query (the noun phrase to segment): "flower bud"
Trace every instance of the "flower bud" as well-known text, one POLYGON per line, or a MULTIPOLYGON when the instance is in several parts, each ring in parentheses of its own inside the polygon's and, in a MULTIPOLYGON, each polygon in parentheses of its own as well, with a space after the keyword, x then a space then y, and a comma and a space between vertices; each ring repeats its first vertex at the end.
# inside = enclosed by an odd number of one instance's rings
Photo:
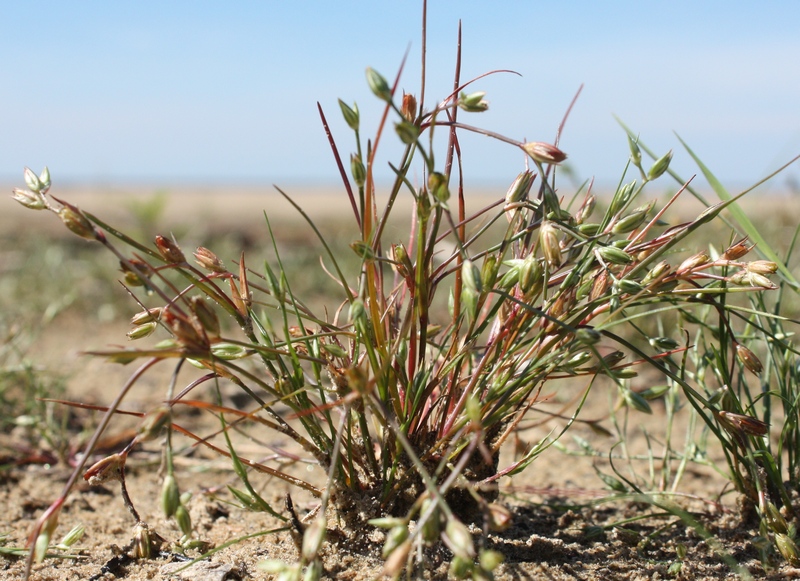
POLYGON ((366 309, 364 303, 361 299, 354 299, 350 306, 350 317, 349 315, 350 322, 354 323, 366 320, 366 309))
POLYGON ((597 235, 600 230, 600 224, 596 223, 584 223, 578 225, 577 230, 581 235, 589 237, 597 235))
POLYGON ((628 134, 628 141, 629 147, 631 154, 630 159, 634 166, 640 167, 642 158, 641 152, 637 142, 628 134))
POLYGON ((646 399, 640 394, 630 389, 623 389, 622 392, 623 398, 627 406, 643 413, 652 414, 652 409, 646 399))
POLYGON ((192 527, 191 518, 187 509, 183 504, 179 504, 176 509, 175 514, 175 519, 178 524, 181 531, 185 536, 190 538, 192 533, 192 527))
POLYGON ((601 340, 602 336, 598 331, 590 327, 580 327, 576 333, 576 339, 581 343, 585 345, 593 345, 597 343, 601 340))
POLYGON ((411 262, 406 249, 402 243, 392 245, 392 254, 394 262, 393 266, 399 275, 404 278, 408 278, 413 270, 413 266, 411 262))
POLYGON ((618 235, 622 234, 626 234, 638 228, 646 219, 649 212, 653 205, 651 204, 634 209, 631 213, 617 221, 612 227, 611 232, 618 235))
POLYGON ((83 238, 90 240, 94 240, 99 239, 92 224, 79 208, 70 204, 54 198, 62 204, 62 208, 57 212, 65 226, 74 233, 83 238))
POLYGON ((750 274, 745 270, 741 270, 725 278, 729 283, 734 284, 740 286, 747 286, 751 285, 750 274))
POLYGON ((24 171, 24 179, 29 189, 33 192, 39 194, 43 187, 43 185, 39 177, 29 168, 25 166, 24 171))
POLYGON ((492 289, 497 279, 498 269, 497 259, 495 255, 488 254, 484 257, 484 261, 481 270, 481 284, 483 289, 492 289))
POLYGON ((345 103, 340 99, 338 100, 344 118, 348 126, 354 131, 358 131, 359 127, 359 113, 358 108, 355 103, 352 109, 345 103))
POLYGON ((615 193, 609 206, 608 215, 613 216, 615 215, 627 204, 631 197, 636 186, 636 179, 631 182, 624 185, 619 189, 615 193))
POLYGON ((498 283, 499 287, 504 290, 509 290, 520 281, 520 275, 522 267, 525 261, 518 259, 512 259, 502 262, 506 266, 510 266, 509 270, 505 272, 498 283))
POLYGON ((250 354, 246 348, 240 345, 228 343, 215 343, 212 347, 212 354, 216 357, 223 360, 235 360, 245 358, 250 354))
POLYGON ((545 221, 540 225, 539 236, 539 241, 545 258, 549 266, 553 268, 558 268, 562 262, 562 256, 560 246, 558 239, 558 231, 551 221, 545 221))
POLYGON ((38 193, 43 194, 47 193, 51 185, 51 178, 49 168, 45 166, 39 176, 39 180, 41 184, 41 187, 38 193))
POLYGON ((627 279, 618 279, 614 285, 616 289, 619 293, 633 295, 641 292, 643 288, 642 285, 635 281, 627 279))
POLYGON ((194 253, 195 258, 198 264, 203 268, 212 272, 221 274, 222 273, 226 273, 227 271, 222 262, 212 251, 204 247, 198 247, 194 253))
POLYGON ((414 124, 407 121, 402 121, 395 124, 395 130, 402 143, 409 145, 416 143, 419 136, 419 127, 414 124))
POLYGON ((468 95, 463 92, 461 92, 458 99, 458 106, 463 110, 467 112, 483 112, 487 110, 489 106, 487 101, 484 98, 486 94, 485 92, 476 92, 468 95))
POLYGON ((763 370, 762 364, 756 355, 747 347, 741 344, 736 344, 736 353, 738 358, 746 368, 756 375, 759 375, 763 370))
POLYGON ((369 66, 366 70, 367 81, 370 88, 375 95, 382 100, 390 103, 392 99, 392 92, 386 80, 380 74, 370 67, 369 66))
POLYGON ((351 173, 356 184, 359 188, 363 187, 366 179, 366 172, 365 167, 362 161, 360 156, 356 154, 351 154, 351 173))
POLYGON ((446 203, 450 197, 450 193, 447 182, 447 176, 438 172, 432 172, 428 179, 428 186, 429 190, 433 195, 435 199, 441 203, 446 203))
POLYGON ((554 145, 542 142, 526 142, 520 147, 535 161, 539 163, 558 164, 567 159, 567 155, 554 145))
POLYGON ((775 533, 775 542, 778 550, 781 554, 792 567, 796 567, 800 566, 800 558, 798 555, 798 548, 794 540, 788 535, 780 533, 775 533))
POLYGON ((413 123, 416 117, 417 113, 417 100, 412 94, 408 94, 404 93, 403 96, 401 108, 401 113, 406 120, 413 123))
POLYGON ((360 259, 367 261, 373 261, 376 259, 376 255, 370 243, 361 240, 357 240, 349 244, 350 247, 360 259))
POLYGON ((163 236, 159 235, 155 237, 155 244, 160 255, 168 263, 182 263, 186 261, 183 253, 175 242, 163 236))
POLYGON ((162 509, 166 518, 168 518, 174 515, 180 504, 180 495, 177 483, 173 475, 171 474, 167 474, 164 479, 162 487, 161 500, 162 509))
POLYGON ((668 337, 651 337, 648 341, 651 346, 656 349, 661 350, 667 351, 675 349, 679 346, 679 343, 673 339, 668 337))
POLYGON ((531 297, 537 295, 541 291, 544 284, 544 270, 540 261, 533 254, 529 254, 523 261, 518 270, 517 276, 520 290, 525 297, 531 297))
POLYGON ((465 288, 469 290, 476 295, 481 294, 481 280, 480 271, 476 265, 470 260, 465 260, 462 264, 462 278, 465 288))
POLYGON ((152 335, 158 326, 158 324, 154 321, 149 322, 136 326, 127 333, 128 340, 136 340, 148 337, 148 336, 152 335))
POLYGON ((654 162, 648 173, 648 180, 652 181, 663 175, 668 170, 673 154, 672 149, 669 152, 654 162))
POLYGON ((618 265, 626 265, 632 263, 635 259, 629 254, 622 250, 612 246, 603 246, 597 248, 596 251, 598 254, 605 262, 618 265))
POLYGON ((82 525, 76 525, 62 538, 58 545, 61 548, 69 548, 80 540, 84 535, 85 531, 85 527, 82 525))
POLYGON ((784 517, 777 508, 773 502, 766 501, 763 508, 764 516, 769 526, 774 532, 782 534, 789 534, 789 527, 787 522, 784 517))

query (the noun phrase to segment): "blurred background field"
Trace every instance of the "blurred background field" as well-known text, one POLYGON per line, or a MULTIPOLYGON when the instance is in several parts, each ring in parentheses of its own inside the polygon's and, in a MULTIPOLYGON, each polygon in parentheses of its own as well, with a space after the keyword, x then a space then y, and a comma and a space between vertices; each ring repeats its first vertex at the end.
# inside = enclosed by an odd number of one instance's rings
MULTIPOLYGON (((235 260, 243 250, 253 266, 273 257, 266 217, 276 237, 289 273, 299 273, 290 277, 300 294, 324 301, 331 282, 320 266, 321 244, 303 218, 271 185, 226 188, 219 186, 76 186, 60 187, 56 183, 52 193, 148 244, 158 234, 174 237, 187 253, 199 245, 211 248, 225 261, 235 260)), ((0 299, 4 318, 39 318, 43 324, 59 314, 91 319, 93 323, 117 320, 121 309, 136 309, 121 287, 113 283, 116 264, 100 247, 73 236, 54 215, 44 212, 31 212, 8 198, 0 215, 0 299)), ((290 187, 283 188, 313 220, 340 257, 353 253, 347 247, 358 236, 351 207, 344 190, 331 187, 290 187)), ((784 256, 800 223, 800 192, 785 190, 781 193, 753 193, 741 200, 741 206, 771 246, 784 256)), ((703 211, 703 205, 686 192, 664 217, 670 226, 691 219, 703 211)), ((466 191, 467 214, 502 200, 505 186, 466 191)), ((687 249, 704 247, 711 241, 721 250, 729 243, 731 232, 721 220, 713 228, 703 231, 704 240, 691 238, 684 243, 687 249)), ((394 210, 392 224, 397 242, 406 242, 402 233, 408 231, 411 208, 410 196, 400 194, 394 210)), ((650 195, 660 207, 673 191, 650 195)), ((718 201, 712 192, 700 192, 711 203, 718 201)), ((597 193, 601 208, 611 196, 597 193)), ((797 258, 789 264, 797 266, 797 258)))
MULTIPOLYGON (((49 212, 31 212, 7 198, 0 213, 0 317, 6 362, 32 360, 51 374, 68 376, 90 363, 80 351, 125 343, 129 318, 140 309, 117 281, 122 277, 112 257, 99 246, 74 236, 49 212)), ((269 218, 290 281, 296 293, 310 303, 325 306, 331 315, 339 305, 330 301, 337 287, 320 265, 321 244, 300 214, 271 186, 225 188, 213 186, 135 186, 83 187, 74 185, 62 188, 55 184, 52 193, 150 245, 156 234, 174 236, 187 254, 199 246, 210 247, 229 265, 245 251, 248 264, 258 269, 264 260, 275 260, 265 216, 269 218)), ((349 246, 358 234, 346 194, 331 187, 286 187, 286 191, 315 222, 336 254, 355 269, 358 262, 349 246)), ((752 194, 740 203, 767 240, 783 257, 800 222, 800 195, 787 190, 781 194, 752 194)), ((701 230, 704 239, 690 238, 683 243, 688 253, 712 243, 722 251, 731 240, 731 232, 720 220, 711 228, 701 230)), ((704 206, 687 193, 665 214, 670 225, 689 220, 701 212, 704 206)), ((506 194, 504 185, 466 192, 468 213, 497 202, 506 194)), ((393 225, 397 242, 404 242, 402 231, 408 232, 409 196, 400 196, 395 209, 393 225)), ((784 315, 799 318, 800 309, 794 296, 785 296, 784 315)), ((799 260, 794 256, 788 263, 797 277, 799 260)), ((658 196, 657 208, 667 199, 666 192, 658 196)), ((600 207, 610 198, 599 193, 600 207)), ((713 193, 703 193, 708 201, 715 201, 713 193)))

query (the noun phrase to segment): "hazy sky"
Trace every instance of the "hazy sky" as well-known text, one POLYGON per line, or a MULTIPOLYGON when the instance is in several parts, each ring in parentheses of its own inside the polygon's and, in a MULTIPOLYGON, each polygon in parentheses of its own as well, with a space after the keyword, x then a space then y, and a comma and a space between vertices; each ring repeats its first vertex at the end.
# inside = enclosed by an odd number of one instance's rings
MULTIPOLYGON (((100 1, 3 2, 0 8, 0 180, 21 182, 21 167, 49 165, 55 181, 102 183, 133 180, 164 185, 178 181, 226 183, 336 183, 338 175, 315 109, 318 100, 326 112, 343 156, 353 149, 353 140, 341 118, 336 98, 360 105, 365 138, 375 127, 380 109, 365 83, 364 70, 369 65, 392 79, 408 47, 409 60, 400 85, 408 92, 419 92, 421 3, 409 1, 235 1, 100 1)), ((561 118, 579 85, 586 85, 563 134, 561 144, 578 174, 612 184, 620 178, 628 153, 626 139, 612 116, 616 114, 660 153, 676 148, 675 166, 687 176, 696 171, 672 132, 680 134, 723 181, 740 186, 752 182, 800 152, 800 1, 741 3, 703 1, 639 2, 587 1, 577 2, 430 0, 427 104, 444 97, 451 87, 458 19, 463 23, 463 79, 501 68, 517 70, 523 77, 504 74, 482 79, 472 88, 487 91, 491 111, 459 119, 520 139, 552 141, 561 118)), ((523 167, 523 158, 516 149, 486 138, 463 139, 466 179, 473 183, 508 183, 523 167)), ((397 158, 386 147, 382 167, 397 158)), ((800 173, 795 166, 775 186, 800 173)))

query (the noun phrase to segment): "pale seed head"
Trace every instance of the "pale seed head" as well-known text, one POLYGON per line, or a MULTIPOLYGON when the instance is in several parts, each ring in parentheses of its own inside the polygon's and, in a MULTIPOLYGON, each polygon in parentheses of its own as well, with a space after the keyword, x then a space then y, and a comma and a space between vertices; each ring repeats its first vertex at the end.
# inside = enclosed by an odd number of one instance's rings
POLYGON ((532 171, 526 170, 518 175, 509 187, 506 194, 506 204, 513 204, 527 199, 530 190, 533 183, 534 175, 532 171))
POLYGON ((682 275, 688 273, 705 264, 709 262, 709 257, 707 253, 703 252, 699 252, 683 261, 676 270, 676 275, 682 275))
POLYGON ((226 273, 227 271, 222 261, 210 250, 204 247, 198 247, 194 253, 197 263, 203 268, 215 273, 226 273))
POLYGON ((745 268, 748 272, 761 275, 765 275, 774 274, 779 269, 776 262, 764 260, 756 260, 746 264, 745 268))
POLYGON ((47 205, 45 198, 40 194, 26 190, 22 190, 18 188, 14 188, 12 191, 12 198, 19 203, 29 209, 38 210, 45 209, 47 205))
POLYGON ((547 262, 551 268, 558 268, 562 262, 562 255, 560 245, 558 239, 558 231, 551 221, 545 221, 540 225, 539 235, 539 239, 543 254, 547 262))
POLYGON ((539 163, 554 164, 558 164, 567 159, 567 155, 556 146, 543 142, 526 142, 520 147, 535 161, 539 163))

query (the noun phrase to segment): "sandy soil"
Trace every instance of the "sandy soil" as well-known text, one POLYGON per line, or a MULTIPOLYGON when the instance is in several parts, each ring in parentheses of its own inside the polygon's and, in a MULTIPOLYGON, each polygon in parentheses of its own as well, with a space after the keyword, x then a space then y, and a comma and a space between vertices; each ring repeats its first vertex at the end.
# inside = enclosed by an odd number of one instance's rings
MULTIPOLYGON (((502 533, 480 534, 480 521, 472 526, 475 542, 502 552, 506 561, 496 570, 498 580, 551 579, 731 579, 736 577, 715 550, 695 531, 670 514, 626 522, 639 514, 661 512, 649 504, 629 499, 610 502, 611 493, 597 476, 596 468, 609 472, 607 460, 569 455, 553 449, 539 457, 523 475, 501 481, 501 499, 513 512, 512 526, 502 533), (684 548, 686 552, 678 571, 675 564, 684 548)), ((151 443, 133 453, 128 465, 128 487, 142 518, 167 540, 163 554, 156 559, 132 561, 123 557, 134 526, 114 483, 95 488, 82 484, 69 496, 55 539, 78 523, 86 526, 86 535, 72 552, 73 558, 49 559, 35 567, 31 578, 38 581, 68 579, 138 580, 175 578, 207 581, 229 579, 270 579, 256 564, 266 558, 280 558, 292 563, 299 557, 295 534, 285 531, 238 542, 181 572, 185 561, 168 547, 181 536, 177 528, 161 515, 158 443, 151 443)), ((85 329, 67 313, 55 321, 31 353, 46 366, 54 366, 71 374, 66 397, 101 404, 109 402, 131 369, 79 356, 80 350, 124 342, 125 322, 85 329)), ((182 489, 194 493, 189 506, 197 538, 218 547, 235 538, 285 526, 265 513, 250 513, 234 505, 224 485, 234 482, 227 461, 202 452, 179 458, 177 475, 182 489)), ((735 562, 757 578, 782 579, 800 577, 800 572, 777 560, 775 568, 765 572, 753 543, 758 528, 741 516, 725 479, 708 468, 692 466, 679 487, 682 496, 675 500, 712 533, 735 562)), ((70 471, 62 462, 30 463, 0 471, 0 506, 7 508, 0 518, 0 533, 6 533, 5 546, 23 546, 34 521, 57 496, 70 471)), ((378 531, 342 529, 333 518, 323 553, 326 578, 358 581, 382 577, 380 551, 384 535, 378 531)), ((201 221, 205 212, 213 215, 220 227, 264 228, 258 209, 268 199, 272 218, 289 216, 289 206, 273 195, 236 192, 226 197, 179 192, 170 198, 171 208, 194 206, 201 221)), ((152 375, 131 394, 125 409, 143 410, 163 397, 169 369, 152 375)), ((657 438, 664 421, 663 409, 655 406, 654 415, 631 417, 631 450, 645 449, 643 425, 657 438)), ((97 197, 63 196, 113 221, 115 210, 124 213, 124 196, 118 193, 99 202, 97 197)), ((425 579, 446 579, 450 553, 442 547, 430 550, 425 579)), ((253 482, 269 502, 282 511, 286 492, 284 484, 258 476, 253 482)), ((319 216, 347 211, 316 192, 306 192, 300 202, 319 216)), ((0 578, 21 579, 24 559, 0 555, 0 578)), ((609 399, 600 389, 585 411, 585 418, 607 417, 609 399)), ((612 444, 585 426, 576 426, 573 432, 607 452, 612 444)), ((14 211, 0 213, 0 227, 5 231, 24 230, 14 211)), ((22 432, 0 433, 2 449, 9 449, 25 440, 22 432)), ((313 499, 292 493, 300 517, 314 509, 313 499)), ((536 441, 555 425, 544 421, 534 430, 521 435, 525 441, 536 441)), ((571 396, 566 388, 542 406, 554 410, 571 396)), ((78 413, 79 421, 87 426, 98 419, 94 414, 78 413)), ((111 437, 136 424, 121 422, 111 428, 111 437)), ((307 477, 320 479, 322 475, 311 476, 314 466, 296 466, 307 477)), ((187 423, 208 421, 188 415, 177 419, 187 423)), ((242 453, 258 454, 251 443, 242 453)), ((570 450, 578 449, 574 442, 564 440, 570 450)), ((647 466, 639 463, 637 470, 646 475, 647 466)))

